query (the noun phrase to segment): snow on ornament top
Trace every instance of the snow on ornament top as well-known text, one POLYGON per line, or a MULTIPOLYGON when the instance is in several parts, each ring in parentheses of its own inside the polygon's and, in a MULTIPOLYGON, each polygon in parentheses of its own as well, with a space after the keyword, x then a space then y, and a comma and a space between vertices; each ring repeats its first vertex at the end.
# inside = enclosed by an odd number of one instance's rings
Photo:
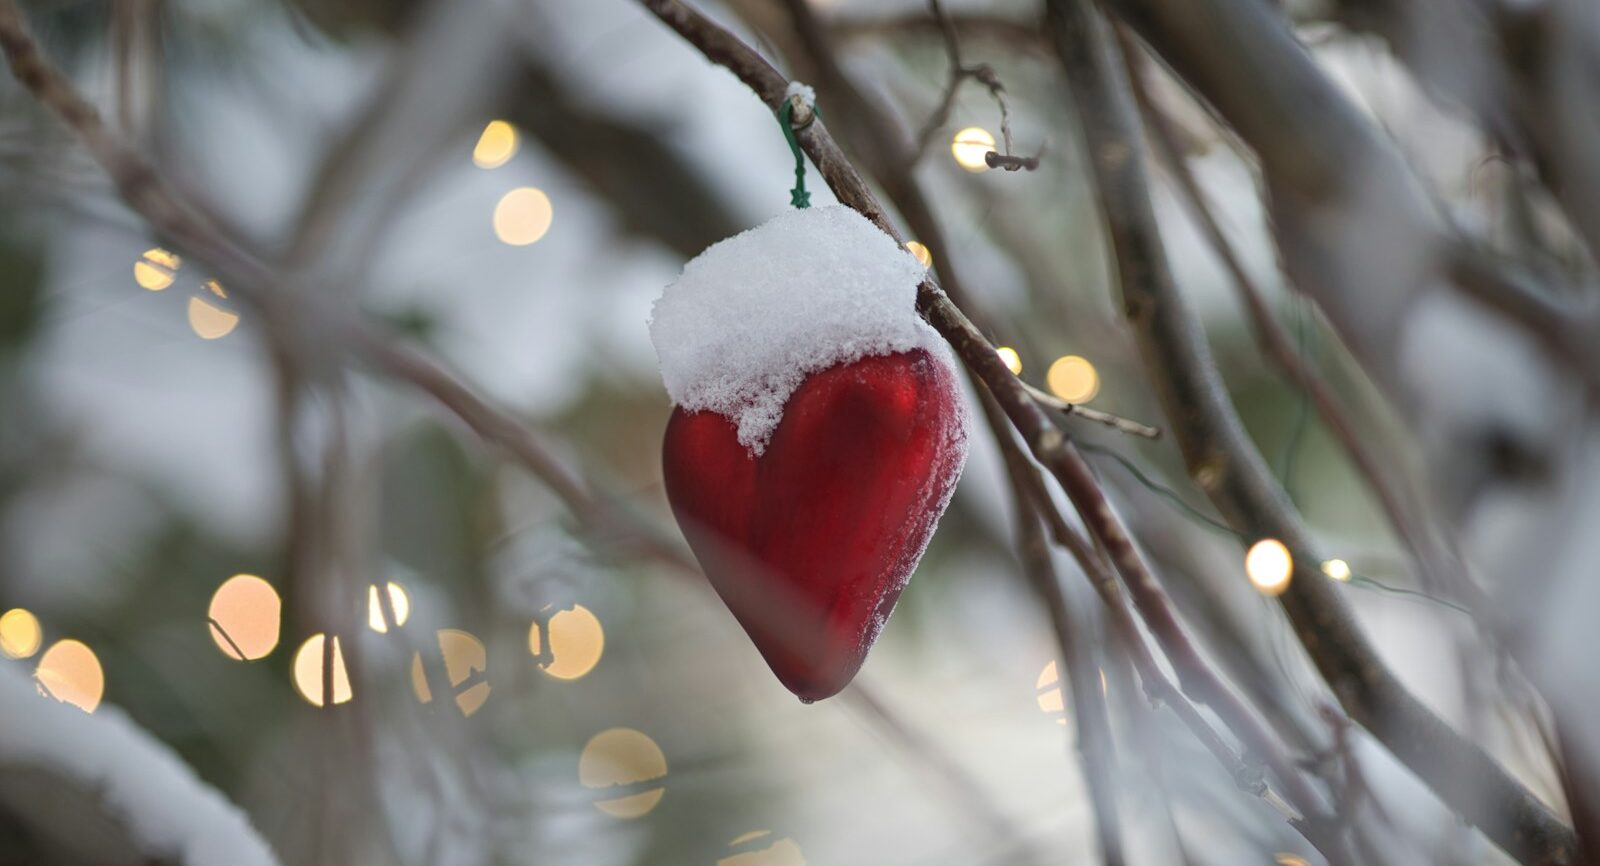
POLYGON ((915 313, 915 296, 925 270, 912 254, 858 213, 842 205, 789 211, 757 227, 711 246, 690 262, 656 302, 649 326, 665 385, 674 403, 688 411, 711 411, 731 419, 737 427, 739 443, 761 455, 782 418, 784 405, 808 374, 865 357, 923 348, 948 365, 952 363, 942 339, 915 313))

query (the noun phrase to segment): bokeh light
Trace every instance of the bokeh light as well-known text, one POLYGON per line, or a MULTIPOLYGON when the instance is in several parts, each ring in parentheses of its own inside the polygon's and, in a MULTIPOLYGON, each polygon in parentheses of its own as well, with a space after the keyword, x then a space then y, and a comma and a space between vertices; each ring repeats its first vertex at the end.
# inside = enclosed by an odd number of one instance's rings
POLYGON ((553 222, 553 209, 549 197, 541 190, 531 187, 519 187, 505 194, 496 205, 493 215, 493 225, 496 236, 504 243, 515 246, 523 246, 535 243, 545 235, 553 222))
POLYGON ((516 153, 519 147, 519 137, 515 128, 504 120, 492 120, 484 128, 474 148, 473 155, 473 163, 480 168, 489 169, 497 168, 509 161, 516 153))
POLYGON ((1100 386, 1098 373, 1093 364, 1083 357, 1075 355, 1068 355, 1056 359, 1047 371, 1047 385, 1052 394, 1060 399, 1069 403, 1085 403, 1093 399, 1097 394, 1100 386))
POLYGON ((587 675, 600 661, 604 648, 604 631, 598 618, 587 608, 581 605, 574 605, 572 609, 556 611, 542 629, 539 620, 535 620, 530 627, 528 638, 529 650, 538 661, 543 672, 558 679, 575 680, 587 675))
POLYGON ((1351 568, 1345 560, 1336 558, 1324 561, 1321 565, 1321 570, 1331 579, 1343 582, 1349 581, 1352 576, 1351 568))
POLYGON ((728 846, 736 852, 717 860, 716 866, 805 866, 805 860, 800 847, 794 839, 785 837, 774 840, 772 830, 756 830, 738 836, 730 842, 728 846))
POLYGON ((339 637, 333 637, 330 645, 325 634, 317 633, 307 639, 298 650, 293 661, 293 681, 300 694, 308 703, 318 707, 324 706, 324 653, 331 651, 331 670, 332 674, 331 693, 331 703, 337 705, 352 700, 353 693, 341 646, 339 637))
POLYGON ((1018 375, 1022 372, 1023 366, 1020 356, 1016 350, 1008 346, 1001 346, 996 351, 1000 358, 1014 375, 1018 375))
POLYGON ((37 652, 42 642, 42 628, 36 616, 28 610, 16 607, 0 616, 0 654, 13 659, 29 658, 37 652))
POLYGON ((41 694, 75 706, 89 713, 93 713, 102 700, 105 688, 104 672, 96 655, 88 646, 77 640, 67 639, 52 644, 41 657, 35 672, 36 682, 41 694))
POLYGON ((905 245, 906 249, 926 268, 931 266, 932 260, 931 252, 927 246, 918 241, 907 241, 905 245))
POLYGON ((1064 696, 1061 686, 1056 660, 1052 660, 1044 666, 1036 681, 1037 701, 1040 710, 1053 716, 1060 725, 1066 725, 1064 696))
POLYGON ((985 158, 988 153, 995 150, 996 140, 990 132, 980 127, 969 127, 958 131, 952 139, 951 152, 956 162, 968 171, 979 172, 989 169, 985 158))
MULTIPOLYGON (((487 679, 487 655, 485 646, 472 633, 457 629, 441 629, 435 634, 446 680, 453 693, 456 706, 464 716, 470 717, 482 707, 490 694, 490 685, 487 679)), ((432 703, 433 697, 422 653, 413 654, 411 671, 412 687, 420 703, 432 703)))
POLYGON ((1245 559, 1245 567, 1248 578, 1259 591, 1268 596, 1278 596, 1286 590, 1292 577, 1293 563, 1292 557, 1286 546, 1276 539, 1268 538, 1256 542, 1248 550, 1245 559))
POLYGON ((281 622, 281 598, 273 586, 262 578, 248 574, 238 574, 223 582, 214 593, 208 611, 210 633, 218 648, 230 658, 237 660, 258 660, 270 654, 279 642, 281 622))
POLYGON ((383 585, 387 599, 380 595, 380 585, 374 584, 369 586, 368 611, 368 627, 381 634, 387 633, 391 626, 398 628, 408 621, 411 607, 408 592, 399 584, 391 581, 383 585))
POLYGON ((205 340, 215 340, 226 336, 236 328, 240 319, 239 314, 214 304, 203 296, 197 294, 189 297, 187 311, 188 323, 195 334, 205 340))
POLYGON ((177 271, 181 266, 181 257, 161 248, 153 248, 144 252, 133 268, 134 278, 138 285, 150 291, 160 291, 169 287, 175 280, 177 271))
POLYGON ((664 795, 668 767, 664 753, 648 735, 630 728, 613 728, 601 732, 590 739, 582 751, 579 761, 579 781, 584 787, 597 792, 596 808, 609 815, 620 818, 636 818, 644 816, 656 807, 664 795), (625 785, 630 790, 644 788, 636 792, 607 797, 607 789, 625 785))

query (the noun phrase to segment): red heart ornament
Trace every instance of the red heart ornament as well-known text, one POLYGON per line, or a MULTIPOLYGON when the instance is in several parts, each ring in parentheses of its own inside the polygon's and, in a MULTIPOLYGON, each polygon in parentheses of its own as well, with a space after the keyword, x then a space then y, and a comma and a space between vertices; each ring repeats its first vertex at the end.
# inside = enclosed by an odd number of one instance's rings
POLYGON ((707 577, 783 684, 807 703, 835 695, 855 676, 915 567, 953 491, 965 457, 964 413, 952 370, 924 349, 837 364, 808 376, 786 402, 782 418, 760 456, 738 443, 735 423, 718 413, 675 409, 667 427, 663 454, 665 486, 672 509, 707 577))

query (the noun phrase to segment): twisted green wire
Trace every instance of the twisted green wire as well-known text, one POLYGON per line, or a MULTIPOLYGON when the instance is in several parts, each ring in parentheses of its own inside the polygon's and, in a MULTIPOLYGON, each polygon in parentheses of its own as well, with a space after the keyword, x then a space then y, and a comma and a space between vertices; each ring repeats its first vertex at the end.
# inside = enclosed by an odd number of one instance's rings
MULTIPOLYGON (((786 140, 795 159, 795 185, 791 192, 791 206, 801 209, 810 207, 810 196, 805 187, 805 157, 797 140, 792 122, 793 100, 786 97, 778 111, 778 117, 786 140)), ((820 117, 820 113, 813 105, 813 116, 820 117)))

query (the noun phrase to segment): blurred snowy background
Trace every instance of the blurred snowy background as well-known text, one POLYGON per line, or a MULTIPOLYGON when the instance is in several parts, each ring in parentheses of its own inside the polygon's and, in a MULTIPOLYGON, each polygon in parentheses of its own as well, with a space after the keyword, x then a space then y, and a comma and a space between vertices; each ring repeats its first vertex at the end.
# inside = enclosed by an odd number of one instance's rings
MULTIPOLYGON (((426 402, 390 384, 357 376, 343 394, 360 557, 342 570, 339 592, 286 582, 287 499, 272 370, 259 328, 202 267, 165 252, 64 129, 8 77, 0 86, 0 611, 0 863, 246 863, 240 828, 195 806, 212 848, 140 812, 199 793, 118 797, 97 773, 151 777, 177 760, 241 810, 281 863, 510 864, 886 864, 1088 862, 1094 838, 1049 624, 1017 571, 1004 470, 990 438, 980 435, 953 505, 861 677, 889 716, 842 698, 804 707, 778 684, 716 597, 680 574, 581 540, 558 501, 426 402), (23 683, 33 677, 108 727, 96 730, 23 683), (343 642, 323 663, 326 629, 343 642)), ((297 289, 337 296, 411 334, 478 388, 560 442, 561 456, 663 518, 658 445, 669 410, 645 327, 651 301, 696 250, 785 210, 794 164, 777 124, 750 92, 631 2, 122 0, 113 4, 46 0, 25 4, 35 33, 109 117, 224 223, 291 260, 297 289)), ((1044 153, 1036 173, 972 170, 951 143, 972 126, 999 135, 995 102, 969 84, 918 170, 982 309, 1031 382, 1126 417, 1163 423, 1116 304, 1062 73, 1043 47, 999 28, 964 38, 967 59, 992 64, 1008 87, 1017 150, 1044 153)), ((1477 625, 1443 604, 1375 587, 1418 588, 1380 513, 1322 426, 1264 360, 1211 249, 1163 186, 1156 203, 1181 288, 1200 309, 1224 378, 1254 438, 1326 546, 1365 578, 1339 588, 1404 684, 1553 804, 1561 801, 1524 689, 1498 676, 1477 625)), ((1273 605, 1245 579, 1241 547, 1155 487, 1207 514, 1172 447, 1085 429, 1084 438, 1135 463, 1148 484, 1104 454, 1093 459, 1196 629, 1227 670, 1260 674, 1258 700, 1315 729, 1327 696, 1273 605)), ((1171 718, 1148 708, 1129 669, 1103 671, 1118 743, 1124 833, 1132 863, 1320 862, 1266 803, 1240 792, 1171 718)), ((1458 221, 1490 234, 1499 231, 1502 173, 1474 130, 1424 96, 1383 45, 1290 4, 1316 59, 1392 137, 1458 221)), ((1356 407, 1368 441, 1415 470, 1416 445, 1310 306, 1284 291, 1250 168, 1188 108, 1189 162, 1300 348, 1356 407)), ((913 131, 934 111, 948 72, 944 48, 917 0, 818 0, 849 64, 913 131)), ((1357 737, 1373 799, 1395 821, 1390 862, 1500 862, 1382 750, 1357 737)), ((1550 398, 1488 368, 1439 382, 1540 406, 1550 398)), ((741 0, 707 10, 765 48, 766 3, 741 0)), ((952 12, 1033 25, 1033 3, 951 3, 952 12)), ((833 201, 813 172, 814 201, 833 201)))

